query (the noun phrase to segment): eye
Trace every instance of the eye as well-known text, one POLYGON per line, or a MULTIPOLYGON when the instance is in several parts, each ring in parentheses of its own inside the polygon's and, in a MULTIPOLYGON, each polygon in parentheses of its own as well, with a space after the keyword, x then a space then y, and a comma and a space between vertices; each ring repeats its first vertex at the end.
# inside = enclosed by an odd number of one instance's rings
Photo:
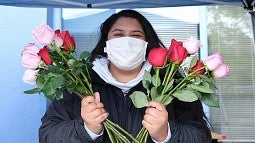
POLYGON ((112 35, 117 38, 117 37, 121 37, 125 36, 121 33, 116 33, 112 35))
POLYGON ((139 34, 133 34, 135 35, 131 35, 131 37, 138 38, 142 38, 143 36, 139 34))

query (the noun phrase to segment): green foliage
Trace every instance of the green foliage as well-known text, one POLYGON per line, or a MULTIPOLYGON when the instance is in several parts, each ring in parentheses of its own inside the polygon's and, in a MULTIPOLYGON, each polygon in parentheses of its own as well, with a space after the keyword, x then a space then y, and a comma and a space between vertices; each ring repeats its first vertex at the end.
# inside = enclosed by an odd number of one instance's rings
POLYGON ((181 101, 188 102, 192 102, 198 100, 198 98, 196 94, 191 90, 186 89, 184 90, 178 90, 172 94, 172 95, 181 101))
POLYGON ((133 103, 136 108, 140 108, 145 107, 148 102, 148 98, 147 97, 143 92, 139 91, 136 91, 131 94, 133 95, 130 95, 131 100, 132 98, 133 103))
POLYGON ((204 95, 200 95, 199 98, 204 104, 210 107, 213 107, 220 108, 219 102, 219 98, 214 94, 202 94, 204 95))

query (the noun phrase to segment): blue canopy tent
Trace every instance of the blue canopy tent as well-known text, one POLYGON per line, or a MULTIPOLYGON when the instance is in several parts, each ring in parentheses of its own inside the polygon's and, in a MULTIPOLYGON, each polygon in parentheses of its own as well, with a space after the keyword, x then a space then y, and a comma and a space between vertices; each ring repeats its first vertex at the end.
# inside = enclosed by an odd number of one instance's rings
POLYGON ((189 6, 210 5, 236 5, 243 6, 243 2, 244 3, 250 8, 253 0, 200 0, 158 0, 154 1, 148 0, 147 1, 141 0, 92 0, 1 0, 0 3, 2 5, 16 6, 27 7, 39 7, 70 8, 142 8, 163 7, 168 7, 185 6, 189 6))
MULTIPOLYGON (((1 0, 0 5, 12 6, 25 7, 35 7, 56 8, 108 8, 112 9, 121 8, 145 8, 166 7, 191 6, 212 5, 232 5, 241 6, 248 10, 251 14, 252 18, 253 29, 255 29, 255 16, 254 12, 255 2, 254 0, 153 0, 155 1, 149 0, 96 0, 1 0)), ((253 31, 255 34, 254 30, 253 31)))

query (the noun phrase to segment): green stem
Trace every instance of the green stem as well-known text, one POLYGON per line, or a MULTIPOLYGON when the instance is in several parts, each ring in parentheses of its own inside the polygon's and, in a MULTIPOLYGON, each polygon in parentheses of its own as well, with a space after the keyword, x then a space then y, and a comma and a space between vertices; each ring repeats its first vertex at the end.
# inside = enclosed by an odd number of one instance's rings
POLYGON ((81 73, 87 86, 88 86, 88 89, 91 95, 92 94, 93 96, 93 91, 92 86, 89 82, 89 80, 84 73, 81 73))
POLYGON ((164 82, 164 87, 162 91, 162 94, 163 96, 166 91, 166 89, 170 80, 171 78, 172 80, 173 74, 174 73, 176 72, 173 72, 177 69, 178 65, 176 64, 172 64, 171 67, 169 74, 167 72, 166 75, 167 73, 167 78, 165 84, 164 82))
POLYGON ((119 138, 123 141, 125 142, 123 143, 130 143, 130 141, 126 138, 127 137, 122 134, 115 128, 114 127, 111 123, 106 120, 103 122, 103 123, 105 127, 106 128, 107 128, 113 132, 114 132, 114 134, 118 135, 119 138))
POLYGON ((158 86, 159 72, 160 68, 156 68, 154 69, 156 73, 156 76, 155 79, 156 77, 155 81, 156 79, 155 83, 155 87, 159 87, 158 86))
POLYGON ((112 132, 111 131, 108 127, 107 128, 105 124, 105 128, 109 136, 110 141, 113 143, 117 142, 115 137, 114 137, 112 132))
POLYGON ((111 121, 107 119, 104 121, 107 122, 111 125, 115 127, 126 135, 130 138, 137 143, 139 143, 134 137, 122 128, 117 124, 116 124, 111 121))
MULTIPOLYGON (((171 66, 169 65, 167 65, 167 69, 165 75, 168 75, 169 71, 171 66)), ((162 84, 163 85, 167 84, 166 83, 167 76, 165 76, 162 84)), ((169 64, 170 64, 170 63, 169 62, 169 64)))
POLYGON ((189 74, 176 86, 174 87, 176 88, 172 89, 166 96, 165 95, 161 102, 164 103, 168 96, 171 96, 172 92, 173 94, 177 89, 181 89, 187 84, 185 82, 187 79, 188 78, 191 76, 193 76, 193 74, 194 74, 205 68, 205 66, 202 67, 189 74))

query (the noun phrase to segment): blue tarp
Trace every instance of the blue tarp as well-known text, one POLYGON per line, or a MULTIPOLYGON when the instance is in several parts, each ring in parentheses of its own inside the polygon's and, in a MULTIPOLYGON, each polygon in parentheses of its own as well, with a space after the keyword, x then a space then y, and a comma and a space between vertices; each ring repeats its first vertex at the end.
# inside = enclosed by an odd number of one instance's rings
MULTIPOLYGON (((189 6, 210 5, 232 5, 243 6, 243 0, 0 0, 0 5, 18 6, 23 7, 43 7, 50 8, 48 7, 61 8, 113 8, 144 8, 163 7, 170 7, 185 6, 189 6)), ((247 1, 251 1, 249 0, 244 0, 247 1)))

